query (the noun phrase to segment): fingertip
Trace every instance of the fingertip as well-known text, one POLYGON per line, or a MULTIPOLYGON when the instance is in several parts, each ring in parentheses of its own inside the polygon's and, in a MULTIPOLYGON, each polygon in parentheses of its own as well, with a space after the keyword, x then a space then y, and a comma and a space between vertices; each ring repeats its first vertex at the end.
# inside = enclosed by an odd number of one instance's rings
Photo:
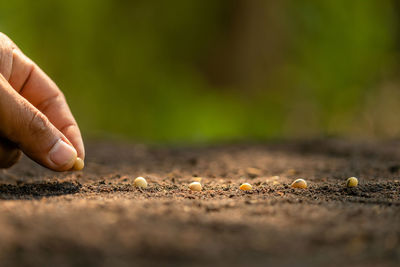
POLYGON ((83 140, 78 126, 75 122, 74 124, 70 125, 67 127, 62 128, 61 131, 68 140, 72 146, 76 149, 77 153, 77 157, 78 157, 83 160, 85 159, 85 150, 83 140))

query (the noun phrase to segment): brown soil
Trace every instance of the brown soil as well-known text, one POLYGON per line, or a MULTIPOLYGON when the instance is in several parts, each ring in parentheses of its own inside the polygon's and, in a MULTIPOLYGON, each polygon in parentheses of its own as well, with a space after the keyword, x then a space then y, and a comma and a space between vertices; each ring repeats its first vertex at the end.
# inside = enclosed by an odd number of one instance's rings
POLYGON ((56 173, 48 171, 25 158, 15 167, 1 173, 0 196, 0 266, 16 265, 23 266, 129 266, 136 265, 185 266, 221 265, 226 266, 311 266, 397 266, 400 260, 400 142, 358 144, 341 141, 314 141, 271 144, 230 145, 206 147, 153 147, 112 143, 92 143, 87 146, 87 166, 83 172, 69 173, 56 173), (146 176, 150 187, 144 190, 133 188, 132 181, 137 176, 146 176), (291 189, 289 183, 300 176, 309 182, 309 189, 291 189), (203 192, 190 192, 187 186, 195 177, 202 177, 203 192), (350 189, 344 187, 345 177, 359 176, 360 186, 350 189), (238 191, 238 186, 245 181, 255 186, 251 192, 238 191))

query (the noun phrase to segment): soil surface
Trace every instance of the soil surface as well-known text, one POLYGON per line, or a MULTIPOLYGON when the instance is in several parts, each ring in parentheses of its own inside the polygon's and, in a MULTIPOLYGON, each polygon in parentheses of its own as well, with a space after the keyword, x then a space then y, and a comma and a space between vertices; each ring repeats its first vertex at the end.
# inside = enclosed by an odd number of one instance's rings
POLYGON ((87 145, 86 168, 82 172, 57 173, 46 170, 26 158, 7 171, 0 171, 0 266, 39 266, 214 266, 400 266, 400 142, 394 141, 382 143, 359 143, 331 140, 266 144, 242 144, 199 147, 151 147, 121 143, 93 142, 87 145), (310 186, 306 189, 292 189, 289 184, 296 178, 305 178, 310 186), (149 183, 148 189, 137 189, 132 185, 136 176, 144 176, 149 183), (203 192, 190 192, 187 184, 201 178, 203 192), (345 180, 351 176, 359 177, 359 186, 355 188, 344 188, 345 180), (243 181, 253 184, 253 190, 247 193, 237 189, 243 181))

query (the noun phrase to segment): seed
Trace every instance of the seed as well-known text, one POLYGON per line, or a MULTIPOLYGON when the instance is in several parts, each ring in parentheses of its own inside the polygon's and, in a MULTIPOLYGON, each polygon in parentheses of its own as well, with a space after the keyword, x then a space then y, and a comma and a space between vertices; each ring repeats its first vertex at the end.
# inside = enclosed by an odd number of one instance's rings
POLYGON ((289 169, 288 171, 287 169, 287 174, 290 175, 294 175, 298 173, 298 171, 294 169, 289 169))
POLYGON ((77 157, 73 167, 74 170, 78 171, 83 169, 84 167, 84 162, 81 158, 77 157))
POLYGON ((346 183, 346 187, 356 187, 358 184, 358 179, 355 177, 351 177, 347 179, 346 183))
POLYGON ((291 185, 291 187, 296 188, 300 188, 304 189, 307 188, 307 184, 305 180, 303 179, 296 179, 291 185))
POLYGON ((201 191, 202 189, 202 185, 198 182, 192 182, 189 186, 190 190, 195 191, 201 191))
POLYGON ((148 184, 146 180, 144 179, 146 178, 141 177, 137 177, 134 181, 134 186, 141 188, 146 188, 148 184))
POLYGON ((252 190, 252 186, 248 183, 242 183, 244 184, 240 185, 239 189, 245 191, 252 190))
POLYGON ((261 176, 262 174, 261 170, 257 168, 250 167, 246 169, 247 175, 251 178, 255 178, 261 176))

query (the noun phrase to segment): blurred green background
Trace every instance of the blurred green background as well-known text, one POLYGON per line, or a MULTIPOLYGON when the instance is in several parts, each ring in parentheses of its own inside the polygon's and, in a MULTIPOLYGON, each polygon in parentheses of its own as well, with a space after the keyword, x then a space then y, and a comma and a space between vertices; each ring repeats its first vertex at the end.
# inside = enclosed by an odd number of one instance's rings
POLYGON ((399 6, 396 0, 313 0, 258 1, 254 0, 170 0, 166 1, 80 0, 57 1, 45 0, 14 0, 1 2, 0 30, 13 39, 25 53, 40 65, 56 82, 64 92, 85 136, 90 137, 121 137, 143 142, 173 143, 178 142, 212 142, 236 140, 341 136, 363 138, 383 138, 400 136, 399 48, 399 6))

